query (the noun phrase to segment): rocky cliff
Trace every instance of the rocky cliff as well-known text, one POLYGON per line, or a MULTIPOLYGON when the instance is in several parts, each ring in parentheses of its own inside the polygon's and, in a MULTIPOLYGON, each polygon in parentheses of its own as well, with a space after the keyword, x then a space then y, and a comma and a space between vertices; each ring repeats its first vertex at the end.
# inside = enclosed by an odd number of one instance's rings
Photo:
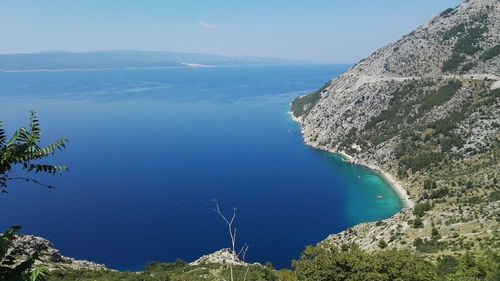
POLYGON ((90 261, 78 260, 64 256, 47 240, 43 238, 30 235, 19 235, 14 239, 10 248, 10 251, 16 253, 13 254, 18 262, 24 261, 31 256, 37 251, 39 254, 38 258, 35 262, 35 265, 42 265, 49 270, 59 269, 70 270, 101 270, 106 269, 104 265, 95 263, 90 261))
POLYGON ((349 154, 352 161, 388 172, 396 177, 415 204, 415 209, 408 208, 396 216, 383 222, 360 225, 328 238, 326 242, 343 243, 356 243, 367 249, 375 249, 384 244, 394 248, 414 248, 433 257, 447 251, 464 251, 475 248, 499 247, 498 205, 500 194, 500 132, 500 0, 470 0, 453 9, 448 9, 401 39, 378 50, 312 94, 298 98, 292 104, 292 114, 301 124, 303 137, 307 144, 320 149, 349 154))

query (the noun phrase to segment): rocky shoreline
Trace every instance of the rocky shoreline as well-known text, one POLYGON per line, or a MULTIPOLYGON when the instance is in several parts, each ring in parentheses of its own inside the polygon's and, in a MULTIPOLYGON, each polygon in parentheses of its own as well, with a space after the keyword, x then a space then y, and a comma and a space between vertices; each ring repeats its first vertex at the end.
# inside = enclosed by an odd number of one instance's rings
MULTIPOLYGON (((370 222, 358 224, 338 233, 331 234, 323 240, 318 243, 318 245, 327 245, 331 244, 340 246, 346 244, 355 244, 364 249, 370 251, 375 250, 374 241, 384 240, 385 241, 389 240, 391 231, 406 231, 411 227, 407 222, 411 215, 415 203, 408 194, 407 190, 403 187, 403 183, 399 181, 391 174, 385 171, 377 165, 367 163, 364 161, 348 154, 346 152, 328 148, 309 141, 304 137, 304 144, 320 150, 340 155, 344 161, 363 166, 368 168, 381 176, 391 187, 397 194, 403 205, 402 210, 390 217, 380 222, 370 222), (383 223, 384 227, 380 228, 376 226, 383 223)), ((291 111, 289 113, 292 120, 298 123, 301 129, 303 135, 303 123, 301 118, 297 118, 291 111)))
MULTIPOLYGON (((407 190, 403 187, 403 183, 399 181, 390 173, 384 170, 380 167, 376 165, 367 163, 364 161, 348 154, 344 151, 334 149, 330 149, 324 146, 318 145, 317 143, 306 141, 308 140, 304 139, 304 143, 309 146, 320 150, 336 154, 341 156, 343 160, 354 164, 363 166, 371 170, 376 173, 385 180, 397 195, 403 206, 403 209, 412 208, 414 207, 415 203, 412 199, 408 194, 407 190)), ((303 123, 301 119, 297 117, 290 110, 289 114, 292 120, 299 124, 301 128, 301 133, 303 134, 302 128, 303 123)))

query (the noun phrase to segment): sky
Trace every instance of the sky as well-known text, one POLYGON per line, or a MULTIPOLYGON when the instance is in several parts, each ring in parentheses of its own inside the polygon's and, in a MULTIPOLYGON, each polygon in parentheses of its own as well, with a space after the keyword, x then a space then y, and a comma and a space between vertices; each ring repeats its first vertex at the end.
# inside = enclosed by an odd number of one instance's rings
POLYGON ((254 56, 284 58, 330 63, 352 63, 406 34, 447 8, 457 6, 461 0, 224 0, 51 0, 0 0, 0 53, 25 53, 47 51, 137 50, 216 54, 232 56, 254 56))

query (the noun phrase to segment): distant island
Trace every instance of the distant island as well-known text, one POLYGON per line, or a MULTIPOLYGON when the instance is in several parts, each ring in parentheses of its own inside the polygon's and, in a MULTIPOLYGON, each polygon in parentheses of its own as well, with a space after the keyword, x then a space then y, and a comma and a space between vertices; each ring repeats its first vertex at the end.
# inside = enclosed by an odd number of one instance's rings
POLYGON ((97 69, 148 68, 193 67, 220 66, 268 65, 308 64, 312 62, 295 60, 247 56, 241 57, 233 57, 217 55, 168 52, 136 51, 93 51, 91 52, 45 52, 21 54, 0 54, 0 71, 37 71, 74 70, 97 69))

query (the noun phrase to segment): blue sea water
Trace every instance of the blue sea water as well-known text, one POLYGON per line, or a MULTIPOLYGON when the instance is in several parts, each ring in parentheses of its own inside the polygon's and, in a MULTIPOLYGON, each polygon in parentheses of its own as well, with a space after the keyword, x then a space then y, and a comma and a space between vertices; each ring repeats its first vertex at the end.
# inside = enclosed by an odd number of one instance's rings
POLYGON ((148 261, 173 261, 178 258, 191 261, 202 255, 230 246, 225 224, 212 209, 214 198, 229 215, 236 206, 238 243, 249 243, 248 260, 263 263, 270 260, 277 268, 290 267, 291 260, 297 258, 306 245, 315 244, 329 235, 361 222, 380 220, 398 212, 402 205, 393 190, 377 175, 365 168, 347 163, 336 155, 315 150, 304 145, 299 128, 288 116, 289 104, 296 96, 315 89, 348 67, 335 65, 281 66, 72 71, 48 72, 0 72, 0 119, 9 133, 28 122, 28 110, 36 109, 42 124, 44 144, 62 135, 71 140, 66 150, 50 159, 51 163, 66 164, 71 171, 60 176, 36 176, 58 188, 50 190, 21 182, 12 182, 8 194, 0 194, 0 229, 13 225, 23 225, 23 233, 42 236, 50 240, 64 255, 103 263, 112 268, 126 270, 140 270, 148 261))

